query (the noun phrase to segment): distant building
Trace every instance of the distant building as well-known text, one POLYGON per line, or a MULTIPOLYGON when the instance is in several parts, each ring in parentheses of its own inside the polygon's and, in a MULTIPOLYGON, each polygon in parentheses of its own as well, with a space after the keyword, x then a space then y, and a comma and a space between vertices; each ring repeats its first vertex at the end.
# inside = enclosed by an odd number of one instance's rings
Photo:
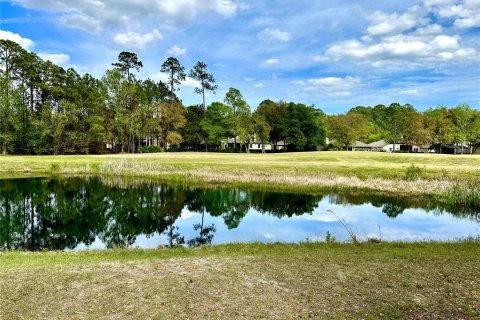
MULTIPOLYGON (((251 152, 261 152, 263 148, 266 152, 279 151, 285 151, 287 148, 287 144, 283 141, 278 141, 276 145, 273 144, 269 141, 265 141, 262 145, 262 142, 254 139, 249 143, 249 148, 251 152)), ((234 138, 229 138, 225 141, 222 142, 222 146, 224 149, 231 148, 231 149, 236 148, 240 150, 244 148, 244 145, 237 136, 236 143, 234 138)))

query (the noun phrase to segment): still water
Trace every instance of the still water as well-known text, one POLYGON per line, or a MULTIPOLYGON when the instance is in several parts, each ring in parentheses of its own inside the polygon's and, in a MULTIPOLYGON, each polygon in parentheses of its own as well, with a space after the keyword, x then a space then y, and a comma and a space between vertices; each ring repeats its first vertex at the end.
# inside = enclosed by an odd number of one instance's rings
POLYGON ((0 250, 12 249, 33 250, 76 250, 123 247, 155 248, 161 246, 183 245, 216 244, 238 242, 283 242, 324 241, 327 231, 339 241, 348 241, 348 234, 340 219, 361 239, 380 238, 387 241, 454 240, 480 234, 480 212, 457 207, 443 207, 431 200, 360 193, 312 195, 229 188, 197 188, 185 186, 173 186, 151 182, 116 180, 107 180, 97 177, 72 177, 68 178, 37 178, 0 180, 0 250))

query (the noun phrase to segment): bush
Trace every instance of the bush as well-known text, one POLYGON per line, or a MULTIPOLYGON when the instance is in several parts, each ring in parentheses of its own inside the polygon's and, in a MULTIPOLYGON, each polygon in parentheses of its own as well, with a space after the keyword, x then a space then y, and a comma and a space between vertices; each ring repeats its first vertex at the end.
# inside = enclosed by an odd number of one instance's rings
POLYGON ((142 146, 138 148, 139 153, 156 153, 163 152, 164 150, 162 147, 158 146, 142 146))
POLYGON ((421 168, 412 164, 407 168, 404 178, 408 181, 415 181, 420 179, 424 177, 424 169, 421 168))
POLYGON ((59 164, 57 163, 52 163, 50 166, 50 172, 52 173, 56 173, 60 172, 61 168, 59 164))

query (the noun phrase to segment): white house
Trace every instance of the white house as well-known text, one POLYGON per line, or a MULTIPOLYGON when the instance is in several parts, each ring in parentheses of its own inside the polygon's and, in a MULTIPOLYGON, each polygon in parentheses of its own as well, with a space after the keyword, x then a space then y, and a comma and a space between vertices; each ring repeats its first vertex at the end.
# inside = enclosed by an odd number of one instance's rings
POLYGON ((372 151, 394 152, 407 151, 409 151, 414 153, 418 153, 422 150, 419 146, 413 145, 407 145, 398 143, 394 145, 394 144, 386 142, 385 140, 381 140, 379 141, 373 142, 367 145, 368 146, 370 147, 372 151))

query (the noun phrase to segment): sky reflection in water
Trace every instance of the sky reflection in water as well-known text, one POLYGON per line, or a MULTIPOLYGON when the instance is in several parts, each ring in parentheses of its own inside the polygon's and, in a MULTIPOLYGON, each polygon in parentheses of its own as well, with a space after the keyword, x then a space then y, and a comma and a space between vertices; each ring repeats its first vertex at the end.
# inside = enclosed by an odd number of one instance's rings
POLYGON ((338 220, 342 219, 360 239, 377 238, 388 241, 451 240, 480 235, 480 214, 473 210, 442 206, 432 200, 359 193, 315 195, 293 194, 254 190, 246 190, 222 188, 210 189, 163 185, 158 183, 113 181, 93 177, 87 178, 48 178, 0 180, 0 249, 43 250, 77 250, 124 246, 130 247, 153 248, 169 243, 168 232, 173 224, 186 241, 200 235, 192 226, 201 222, 204 212, 204 226, 214 224, 216 228, 212 243, 217 244, 237 242, 281 242, 324 241, 327 231, 339 241, 348 241, 348 233, 338 220), (335 215, 326 211, 334 211, 335 215))

